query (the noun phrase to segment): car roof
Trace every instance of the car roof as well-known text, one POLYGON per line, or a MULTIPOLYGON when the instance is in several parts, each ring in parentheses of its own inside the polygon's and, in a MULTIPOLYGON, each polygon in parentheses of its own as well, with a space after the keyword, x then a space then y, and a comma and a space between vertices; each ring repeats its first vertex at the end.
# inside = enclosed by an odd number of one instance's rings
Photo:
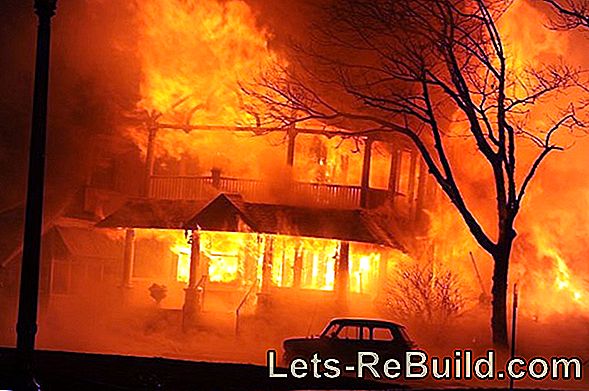
POLYGON ((404 328, 404 326, 390 321, 381 319, 363 318, 335 318, 330 321, 330 324, 335 323, 339 323, 353 325, 375 325, 385 327, 391 327, 404 328))

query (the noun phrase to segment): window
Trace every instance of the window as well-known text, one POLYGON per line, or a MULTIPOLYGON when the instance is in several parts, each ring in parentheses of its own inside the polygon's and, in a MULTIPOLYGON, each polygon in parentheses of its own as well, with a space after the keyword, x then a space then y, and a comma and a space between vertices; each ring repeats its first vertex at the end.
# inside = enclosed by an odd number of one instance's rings
POLYGON ((410 185, 412 173, 411 170, 412 162, 411 164, 412 158, 411 152, 405 150, 401 152, 399 161, 398 174, 398 180, 397 193, 401 195, 410 196, 410 185))
POLYGON ((373 331, 373 337, 372 339, 376 341, 391 341, 393 340, 393 336, 391 330, 388 328, 379 327, 375 327, 372 331, 373 331))
POLYGON ((338 340, 339 339, 356 339, 354 340, 360 339, 360 327, 356 326, 346 325, 341 328, 337 335, 338 340))
POLYGON ((330 324, 327 329, 323 332, 323 336, 330 338, 334 338, 335 337, 340 326, 337 324, 330 324))

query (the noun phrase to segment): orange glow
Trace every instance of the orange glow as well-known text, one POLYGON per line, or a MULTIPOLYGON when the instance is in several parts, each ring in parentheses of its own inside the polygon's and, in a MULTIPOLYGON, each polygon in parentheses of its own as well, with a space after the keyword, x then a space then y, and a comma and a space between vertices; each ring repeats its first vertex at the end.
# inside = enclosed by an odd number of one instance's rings
MULTIPOLYGON (((547 316, 557 313, 571 314, 589 311, 586 300, 589 294, 586 275, 587 269, 582 264, 586 247, 578 228, 587 220, 585 209, 587 182, 580 179, 571 162, 573 158, 555 153, 544 162, 527 192, 515 226, 517 233, 511 260, 509 283, 511 288, 516 281, 520 289, 520 311, 527 314, 547 316), (565 205, 560 198, 565 186, 568 197, 574 197, 565 205)), ((569 34, 547 30, 548 19, 544 13, 527 1, 518 1, 500 18, 498 23, 507 55, 509 79, 513 84, 508 91, 511 96, 520 97, 531 92, 525 90, 529 81, 526 70, 559 65, 567 60, 571 47, 569 34)), ((431 209, 429 237, 434 239, 432 250, 434 261, 444 263, 459 273, 472 291, 478 294, 483 288, 487 294, 491 291, 492 258, 480 249, 453 206, 444 201, 437 208, 431 209), (480 287, 468 252, 473 252, 484 286, 480 287)), ((487 164, 479 159, 474 147, 468 141, 455 140, 454 165, 464 179, 461 185, 469 206, 492 239, 496 234, 496 215, 494 194, 487 164), (466 156, 469 164, 463 164, 466 156)), ((578 93, 571 89, 567 94, 554 95, 525 107, 526 114, 514 119, 529 132, 540 135, 549 128, 561 109, 565 109, 578 93)), ((518 185, 540 150, 521 138, 518 142, 518 185)), ((563 130, 554 140, 563 145, 573 144, 567 131, 563 130)), ((451 128, 457 134, 464 134, 466 121, 456 121, 451 128)), ((576 158, 583 159, 584 154, 580 150, 576 158)), ((563 154, 577 153, 572 149, 563 154)))
POLYGON ((139 53, 143 72, 140 107, 149 110, 156 110, 164 115, 164 120, 181 123, 189 121, 193 123, 236 125, 240 123, 254 124, 253 118, 248 118, 240 109, 240 101, 243 97, 239 92, 238 84, 239 80, 250 80, 258 76, 276 59, 276 55, 268 48, 268 33, 256 26, 256 18, 245 1, 235 0, 221 2, 210 0, 171 0, 165 1, 147 0, 138 2, 137 12, 141 30, 139 45, 139 53))
MULTIPOLYGON (((275 62, 286 64, 285 60, 269 48, 270 34, 257 24, 256 15, 243 0, 189 0, 147 1, 137 2, 137 17, 140 27, 138 50, 142 73, 140 109, 162 113, 159 121, 169 123, 215 125, 257 125, 257 120, 242 110, 244 97, 238 83, 252 81, 270 69, 275 62)), ((180 174, 207 175, 213 167, 222 169, 222 176, 271 180, 280 194, 282 181, 292 179, 303 182, 360 185, 362 165, 362 146, 351 139, 329 138, 301 134, 297 136, 294 170, 286 167, 286 146, 283 132, 258 137, 250 133, 159 130, 157 138, 157 155, 183 162, 180 174), (236 158, 236 150, 249 152, 236 158)), ((576 209, 572 207, 562 229, 552 236, 540 235, 535 229, 549 208, 551 198, 544 196, 558 191, 539 169, 536 181, 528 192, 525 206, 515 226, 519 234, 514 249, 509 283, 520 280, 522 310, 548 313, 588 310, 583 303, 589 295, 582 276, 576 276, 581 245, 565 238, 576 230, 575 219, 576 209)), ((511 80, 517 80, 510 94, 518 96, 524 93, 525 67, 558 63, 571 49, 568 36, 545 29, 546 16, 526 1, 517 1, 498 21, 507 53, 511 80)), ((477 296, 481 289, 490 292, 492 260, 479 248, 452 205, 427 205, 431 225, 427 235, 434 243, 424 257, 451 267, 477 296), (472 251, 485 286, 480 287, 469 255, 472 251)), ((300 287, 310 289, 333 290, 335 285, 335 266, 339 248, 339 241, 278 236, 274 238, 271 272, 272 286, 292 287, 295 279, 295 262, 301 262, 300 287)), ((201 232, 201 264, 209 264, 207 272, 212 282, 228 282, 260 280, 264 248, 268 242, 264 235, 201 232), (246 264, 252 264, 252 270, 246 270, 246 264)), ((475 158, 476 152, 463 147, 459 138, 454 138, 457 177, 466 178, 460 186, 475 214, 491 237, 495 234, 494 199, 485 179, 480 176, 488 168, 475 158), (462 164, 466 155, 470 164, 462 164)), ((380 273, 391 274, 391 268, 398 264, 399 255, 372 248, 359 250, 352 245, 350 257, 350 291, 366 293, 378 286, 380 273)), ((391 151, 386 143, 375 143, 373 147, 370 184, 373 188, 388 189, 391 164, 391 151)), ((409 151, 402 151, 398 158, 396 207, 409 210, 415 200, 410 197, 412 156, 409 151)), ((552 119, 547 116, 560 101, 538 102, 526 117, 526 126, 533 132, 546 128, 552 119)), ((177 281, 188 281, 190 247, 179 230, 170 249, 178 258, 177 281)), ((520 142, 518 168, 523 173, 539 150, 520 142)), ((145 150, 146 140, 145 129, 132 129, 129 134, 141 149, 145 150)), ((462 133, 465 122, 456 121, 449 133, 462 133)))
MULTIPOLYGON (((272 238, 271 282, 273 286, 286 288, 295 286, 295 278, 299 278, 299 287, 303 289, 312 289, 334 291, 336 275, 336 263, 340 248, 340 242, 336 240, 305 238, 279 235, 272 238), (299 256, 299 266, 294 265, 299 256)), ((199 231, 201 248, 200 259, 202 268, 208 266, 209 282, 248 284, 262 279, 262 268, 264 248, 268 244, 269 236, 243 233, 199 231)), ((382 262, 387 263, 386 272, 399 265, 398 260, 407 257, 399 252, 364 244, 352 243, 350 248, 349 271, 349 290, 356 293, 375 294, 379 286, 382 262)), ((191 246, 181 230, 142 230, 146 236, 149 232, 159 241, 169 244, 169 250, 176 258, 176 280, 187 284, 189 280, 191 246)))

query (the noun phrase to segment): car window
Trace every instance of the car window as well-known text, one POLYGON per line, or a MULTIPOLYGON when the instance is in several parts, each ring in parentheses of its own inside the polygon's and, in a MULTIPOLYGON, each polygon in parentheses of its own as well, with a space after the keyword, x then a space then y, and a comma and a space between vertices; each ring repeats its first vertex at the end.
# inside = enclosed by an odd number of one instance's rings
POLYGON ((339 324, 331 324, 322 334, 326 337, 331 338, 335 337, 340 326, 339 324))
POLYGON ((370 328, 365 326, 363 327, 362 328, 362 339, 367 341, 371 339, 370 332, 370 328))
POLYGON ((394 339, 391 330, 388 328, 380 327, 376 327, 372 330, 373 332, 372 339, 376 341, 391 341, 394 339))
POLYGON ((346 325, 341 328, 337 334, 337 338, 340 339, 352 339, 356 340, 360 339, 360 327, 356 326, 346 325))

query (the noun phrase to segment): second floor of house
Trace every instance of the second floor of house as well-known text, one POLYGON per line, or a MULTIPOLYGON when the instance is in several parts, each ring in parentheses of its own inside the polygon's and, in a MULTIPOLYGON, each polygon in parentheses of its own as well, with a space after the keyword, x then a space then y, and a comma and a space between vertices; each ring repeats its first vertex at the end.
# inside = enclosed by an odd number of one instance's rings
POLYGON ((350 209, 369 209, 386 208, 397 217, 416 221, 435 200, 436 187, 418 152, 408 140, 398 135, 376 134, 359 137, 346 137, 300 131, 294 135, 287 131, 259 134, 243 131, 203 131, 183 139, 171 138, 169 130, 159 130, 147 136, 144 148, 139 152, 131 146, 116 153, 107 148, 96 148, 94 166, 88 176, 87 188, 93 191, 105 191, 129 196, 173 200, 210 200, 220 193, 238 193, 247 201, 257 202, 350 209))

